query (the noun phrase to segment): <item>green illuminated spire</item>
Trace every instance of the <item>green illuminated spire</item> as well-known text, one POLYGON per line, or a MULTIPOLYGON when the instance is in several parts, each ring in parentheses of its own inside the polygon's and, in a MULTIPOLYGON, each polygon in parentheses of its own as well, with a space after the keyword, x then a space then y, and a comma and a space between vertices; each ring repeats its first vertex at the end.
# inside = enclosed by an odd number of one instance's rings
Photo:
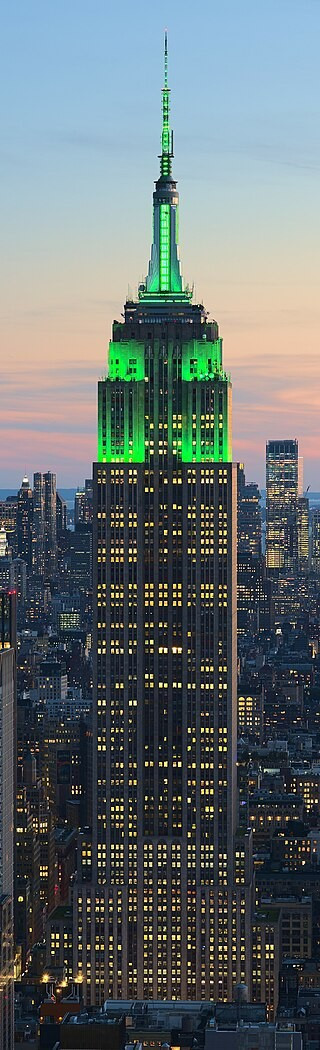
POLYGON ((186 302, 190 300, 191 294, 188 289, 183 288, 178 251, 178 212, 179 198, 175 182, 172 175, 173 138, 169 120, 169 102, 170 90, 168 86, 168 56, 167 33, 165 31, 164 56, 164 85, 162 89, 162 125, 160 167, 160 176, 156 183, 153 199, 153 240, 148 273, 145 284, 139 287, 139 299, 154 301, 160 297, 175 301, 186 302))

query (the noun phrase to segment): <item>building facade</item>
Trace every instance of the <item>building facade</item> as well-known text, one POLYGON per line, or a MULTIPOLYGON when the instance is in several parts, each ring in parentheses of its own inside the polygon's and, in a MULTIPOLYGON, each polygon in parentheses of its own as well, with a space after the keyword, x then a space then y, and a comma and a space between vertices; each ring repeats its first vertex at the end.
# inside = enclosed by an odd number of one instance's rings
POLYGON ((56 475, 49 471, 45 473, 37 472, 34 475, 33 500, 33 564, 35 573, 41 577, 45 576, 49 578, 55 574, 57 555, 57 506, 56 475))
POLYGON ((262 546, 262 541, 261 498, 260 492, 257 483, 246 483, 244 468, 242 464, 238 464, 238 553, 242 555, 249 553, 256 559, 261 558, 262 546))
POLYGON ((320 510, 314 509, 312 516, 312 537, 311 542, 312 568, 318 573, 320 569, 320 510))
POLYGON ((106 378, 99 383, 98 461, 94 466, 93 596, 94 616, 93 866, 88 882, 79 882, 74 895, 74 968, 83 978, 87 1001, 102 1001, 106 997, 173 999, 230 999, 237 980, 250 982, 251 906, 250 836, 236 841, 237 817, 236 768, 237 697, 236 690, 236 591, 237 467, 231 463, 231 384, 222 364, 222 343, 217 326, 183 285, 177 249, 178 193, 172 174, 172 138, 169 126, 169 95, 165 49, 161 170, 153 196, 154 237, 148 274, 136 301, 126 301, 123 322, 114 322, 106 378))
POLYGON ((282 571, 306 571, 309 563, 309 501, 302 493, 302 460, 299 456, 297 439, 293 440, 268 441, 266 448, 266 561, 267 569, 276 574, 282 571))
POLYGON ((45 574, 49 577, 54 576, 56 567, 57 551, 57 509, 56 486, 56 474, 49 471, 44 474, 44 562, 45 574))
POLYGON ((44 572, 44 481, 42 472, 35 472, 33 480, 33 562, 34 572, 39 576, 43 576, 44 572))
POLYGON ((33 556, 32 543, 33 519, 33 493, 27 477, 24 477, 20 488, 18 492, 17 527, 17 541, 18 555, 26 564, 31 569, 33 556))

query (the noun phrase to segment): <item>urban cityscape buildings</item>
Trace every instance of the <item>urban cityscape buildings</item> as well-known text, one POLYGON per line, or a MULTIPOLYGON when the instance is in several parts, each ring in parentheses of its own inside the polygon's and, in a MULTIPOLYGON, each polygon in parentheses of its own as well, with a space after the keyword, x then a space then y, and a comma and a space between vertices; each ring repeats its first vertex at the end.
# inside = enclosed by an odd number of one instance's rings
POLYGON ((73 492, 57 491, 55 473, 38 471, 0 501, 0 969, 0 1044, 13 1050, 12 978, 15 973, 16 1040, 36 1038, 40 1019, 39 1046, 126 1045, 130 1026, 130 1045, 210 1048, 228 1045, 312 1050, 320 1041, 320 556, 319 495, 303 491, 297 439, 267 441, 267 493, 246 477, 244 465, 231 463, 231 382, 224 368, 218 327, 183 283, 178 254, 178 195, 173 173, 166 52, 161 161, 153 199, 154 234, 148 275, 113 326, 106 378, 99 382, 98 458, 93 475, 73 492), (16 639, 13 611, 18 611, 16 639), (13 805, 15 817, 13 866, 13 805))

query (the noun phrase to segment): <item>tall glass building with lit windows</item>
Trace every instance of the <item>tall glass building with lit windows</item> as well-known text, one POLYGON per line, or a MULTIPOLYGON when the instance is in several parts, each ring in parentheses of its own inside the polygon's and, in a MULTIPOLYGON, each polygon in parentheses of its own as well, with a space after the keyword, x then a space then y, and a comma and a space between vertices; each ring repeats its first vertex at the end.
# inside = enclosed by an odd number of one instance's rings
POLYGON ((266 447, 266 564, 269 571, 277 573, 282 570, 296 569, 298 560, 298 502, 302 489, 301 471, 302 465, 298 450, 298 440, 288 440, 268 441, 266 447))
POLYGON ((139 288, 137 301, 126 301, 123 322, 114 321, 106 377, 99 383, 98 461, 94 466, 94 695, 93 846, 84 837, 75 902, 74 964, 88 1001, 102 1002, 104 998, 145 999, 231 999, 236 981, 250 982, 251 950, 251 834, 237 831, 236 747, 236 500, 237 468, 231 461, 231 385, 222 363, 222 343, 217 325, 183 284, 178 253, 178 192, 172 173, 172 137, 169 124, 166 42, 161 164, 153 198, 153 241, 147 279, 139 288))

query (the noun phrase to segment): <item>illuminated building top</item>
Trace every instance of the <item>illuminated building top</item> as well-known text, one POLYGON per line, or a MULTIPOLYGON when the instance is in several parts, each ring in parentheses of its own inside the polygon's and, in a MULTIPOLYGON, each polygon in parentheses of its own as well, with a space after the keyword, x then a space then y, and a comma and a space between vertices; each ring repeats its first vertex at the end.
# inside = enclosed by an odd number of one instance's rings
POLYGON ((187 302, 191 297, 189 290, 183 288, 178 251, 178 211, 179 199, 175 181, 172 176, 173 140, 173 134, 170 128, 169 113, 170 90, 168 86, 168 65, 167 34, 165 35, 164 70, 164 86, 162 92, 162 131, 160 165, 160 177, 157 181, 153 199, 153 240, 148 273, 145 285, 141 285, 139 291, 139 299, 153 302, 159 297, 172 298, 174 302, 187 302))
POLYGON ((148 273, 145 283, 140 286, 137 300, 127 300, 124 311, 124 321, 114 321, 112 337, 109 346, 107 377, 99 385, 99 413, 98 462, 132 463, 153 462, 161 447, 177 462, 231 462, 231 386, 229 377, 223 369, 222 344, 217 323, 209 319, 203 305, 192 303, 192 291, 183 285, 178 252, 178 192, 172 174, 173 141, 169 118, 169 103, 167 34, 165 34, 164 67, 164 85, 162 91, 162 129, 160 171, 153 196, 153 240, 148 273), (159 398, 165 390, 167 405, 159 410, 159 398), (164 444, 161 429, 166 431, 164 444))

